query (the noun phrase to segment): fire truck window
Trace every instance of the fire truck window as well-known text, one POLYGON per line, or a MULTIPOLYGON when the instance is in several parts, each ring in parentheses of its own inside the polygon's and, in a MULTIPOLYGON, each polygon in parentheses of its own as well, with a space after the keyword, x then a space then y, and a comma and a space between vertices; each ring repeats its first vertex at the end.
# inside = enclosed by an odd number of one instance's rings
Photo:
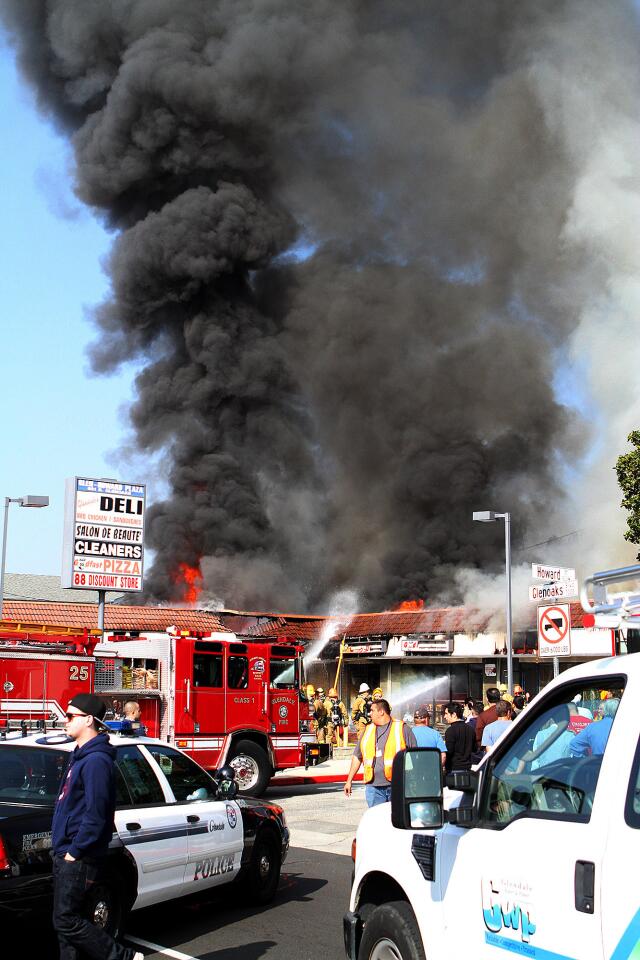
POLYGON ((172 791, 177 801, 211 800, 216 798, 216 785, 212 778, 193 761, 187 756, 171 748, 154 744, 146 746, 149 752, 158 763, 169 784, 172 791))
POLYGON ((116 763, 122 775, 134 806, 144 806, 165 802, 163 791, 153 769, 137 747, 133 746, 128 746, 117 749, 116 763))
POLYGON ((270 683, 271 687, 282 689, 296 689, 296 672, 295 667, 296 663, 295 659, 280 660, 272 659, 270 663, 270 683))
POLYGON ((232 689, 244 689, 248 687, 248 658, 243 656, 230 656, 228 659, 228 686, 232 689))
POLYGON ((195 653, 193 660, 193 681, 194 687, 222 687, 222 656, 218 655, 204 654, 199 654, 195 653))

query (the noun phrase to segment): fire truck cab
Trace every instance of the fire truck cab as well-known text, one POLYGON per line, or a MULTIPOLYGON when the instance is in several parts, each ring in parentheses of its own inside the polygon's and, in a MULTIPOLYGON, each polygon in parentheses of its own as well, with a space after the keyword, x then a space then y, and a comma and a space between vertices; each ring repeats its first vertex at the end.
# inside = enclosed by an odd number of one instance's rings
MULTIPOLYGON (((151 734, 175 744, 209 770, 230 762, 234 768, 241 792, 260 796, 276 770, 304 764, 307 744, 314 739, 308 732, 309 708, 303 688, 302 646, 286 643, 245 643, 228 634, 168 633, 146 634, 137 638, 108 635, 108 641, 95 648, 98 659, 107 648, 111 656, 139 661, 157 661, 158 690, 131 689, 128 696, 141 702, 143 722, 151 734), (152 703, 144 702, 147 695, 152 703)), ((126 691, 112 688, 110 692, 119 696, 126 691)))

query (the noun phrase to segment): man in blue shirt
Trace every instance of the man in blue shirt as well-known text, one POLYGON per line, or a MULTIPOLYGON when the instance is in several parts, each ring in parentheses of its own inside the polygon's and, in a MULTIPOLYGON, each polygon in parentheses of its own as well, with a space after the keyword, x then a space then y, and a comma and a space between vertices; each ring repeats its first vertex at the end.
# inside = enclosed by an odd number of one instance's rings
POLYGON ((416 741, 418 747, 432 747, 441 750, 441 758, 443 767, 445 766, 447 749, 443 738, 440 733, 429 725, 431 717, 427 707, 422 706, 416 709, 414 713, 414 722, 413 731, 416 741))
POLYGON ((81 955, 92 960, 144 960, 144 955, 115 942, 108 932, 87 919, 85 899, 89 891, 96 886, 114 830, 115 792, 115 749, 110 745, 108 729, 103 722, 106 710, 105 704, 95 694, 79 693, 72 697, 67 708, 65 733, 76 742, 54 811, 52 829, 53 871, 53 924, 58 936, 61 960, 76 960, 81 955))
POLYGON ((486 725, 483 730, 481 744, 485 749, 485 753, 489 753, 504 731, 510 727, 511 723, 511 706, 508 701, 501 699, 495 704, 496 720, 486 725))
POLYGON ((609 735, 619 703, 618 699, 613 698, 603 702, 603 718, 599 721, 594 721, 582 729, 574 738, 570 748, 572 756, 603 755, 605 750, 609 735))

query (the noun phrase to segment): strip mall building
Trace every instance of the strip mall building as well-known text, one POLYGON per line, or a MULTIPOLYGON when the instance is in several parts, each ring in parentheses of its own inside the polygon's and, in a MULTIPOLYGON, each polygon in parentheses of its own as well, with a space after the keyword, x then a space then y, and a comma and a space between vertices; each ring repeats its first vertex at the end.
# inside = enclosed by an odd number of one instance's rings
MULTIPOLYGON (((419 703, 439 704, 468 696, 481 700, 487 687, 506 682, 506 640, 504 632, 493 629, 479 613, 463 608, 431 609, 362 614, 346 619, 308 615, 284 615, 266 612, 208 611, 187 608, 127 606, 115 603, 106 606, 106 629, 139 632, 165 629, 170 626, 203 631, 228 630, 249 641, 287 636, 307 646, 307 680, 326 689, 334 685, 339 662, 338 688, 344 703, 351 704, 361 683, 366 682, 372 689, 380 686, 398 713, 411 711, 419 703)), ((552 678, 552 660, 539 657, 536 607, 532 605, 530 623, 514 632, 514 681, 534 694, 552 678)), ((64 623, 94 627, 97 623, 97 608, 94 604, 26 601, 12 598, 5 602, 4 616, 9 619, 50 624, 64 623)), ((615 630, 584 627, 581 606, 571 603, 570 655, 561 660, 561 669, 597 657, 626 652, 626 645, 615 630)))
MULTIPOLYGON (((221 611, 217 614, 228 629, 249 638, 266 638, 286 634, 308 645, 307 676, 309 681, 326 689, 334 685, 342 642, 343 656, 338 679, 339 692, 346 704, 352 702, 361 683, 366 682, 372 689, 380 685, 397 713, 411 712, 418 703, 440 704, 469 697, 482 700, 487 687, 506 683, 506 633, 491 628, 486 618, 463 607, 362 614, 345 621, 338 618, 221 611)), ((553 677, 553 660, 539 657, 538 642, 537 607, 531 606, 531 624, 514 631, 513 652, 514 680, 534 695, 553 677)), ((580 604, 570 604, 571 623, 570 630, 571 655, 561 659, 560 668, 619 652, 617 633, 611 629, 585 628, 580 604)))

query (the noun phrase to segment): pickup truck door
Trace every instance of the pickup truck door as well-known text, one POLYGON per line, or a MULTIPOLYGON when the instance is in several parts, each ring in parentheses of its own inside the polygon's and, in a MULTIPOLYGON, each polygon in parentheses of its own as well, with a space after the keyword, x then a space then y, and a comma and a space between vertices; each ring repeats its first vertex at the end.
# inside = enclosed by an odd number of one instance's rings
POLYGON ((608 827, 609 785, 619 777, 613 752, 608 750, 609 737, 625 683, 624 677, 600 678, 560 686, 532 705, 504 735, 485 762, 476 807, 479 824, 466 830, 450 824, 441 831, 440 874, 448 948, 481 958, 504 958, 505 952, 545 960, 603 960, 602 919, 602 868, 608 827), (597 786, 600 780, 605 784, 598 795, 597 786))
POLYGON ((638 696, 637 683, 630 689, 634 678, 630 677, 627 693, 616 722, 616 735, 608 748, 614 755, 616 778, 612 783, 607 802, 609 817, 609 829, 602 868, 601 903, 603 926, 604 956, 609 960, 636 960, 640 955, 640 901, 634 881, 640 860, 640 740, 638 734, 638 712, 632 701, 638 696))
POLYGON ((158 766, 175 800, 171 807, 176 821, 185 824, 188 830, 188 853, 184 873, 185 893, 229 882, 240 869, 244 838, 241 812, 235 801, 216 800, 216 786, 211 776, 189 757, 169 746, 149 743, 143 748, 158 766))

